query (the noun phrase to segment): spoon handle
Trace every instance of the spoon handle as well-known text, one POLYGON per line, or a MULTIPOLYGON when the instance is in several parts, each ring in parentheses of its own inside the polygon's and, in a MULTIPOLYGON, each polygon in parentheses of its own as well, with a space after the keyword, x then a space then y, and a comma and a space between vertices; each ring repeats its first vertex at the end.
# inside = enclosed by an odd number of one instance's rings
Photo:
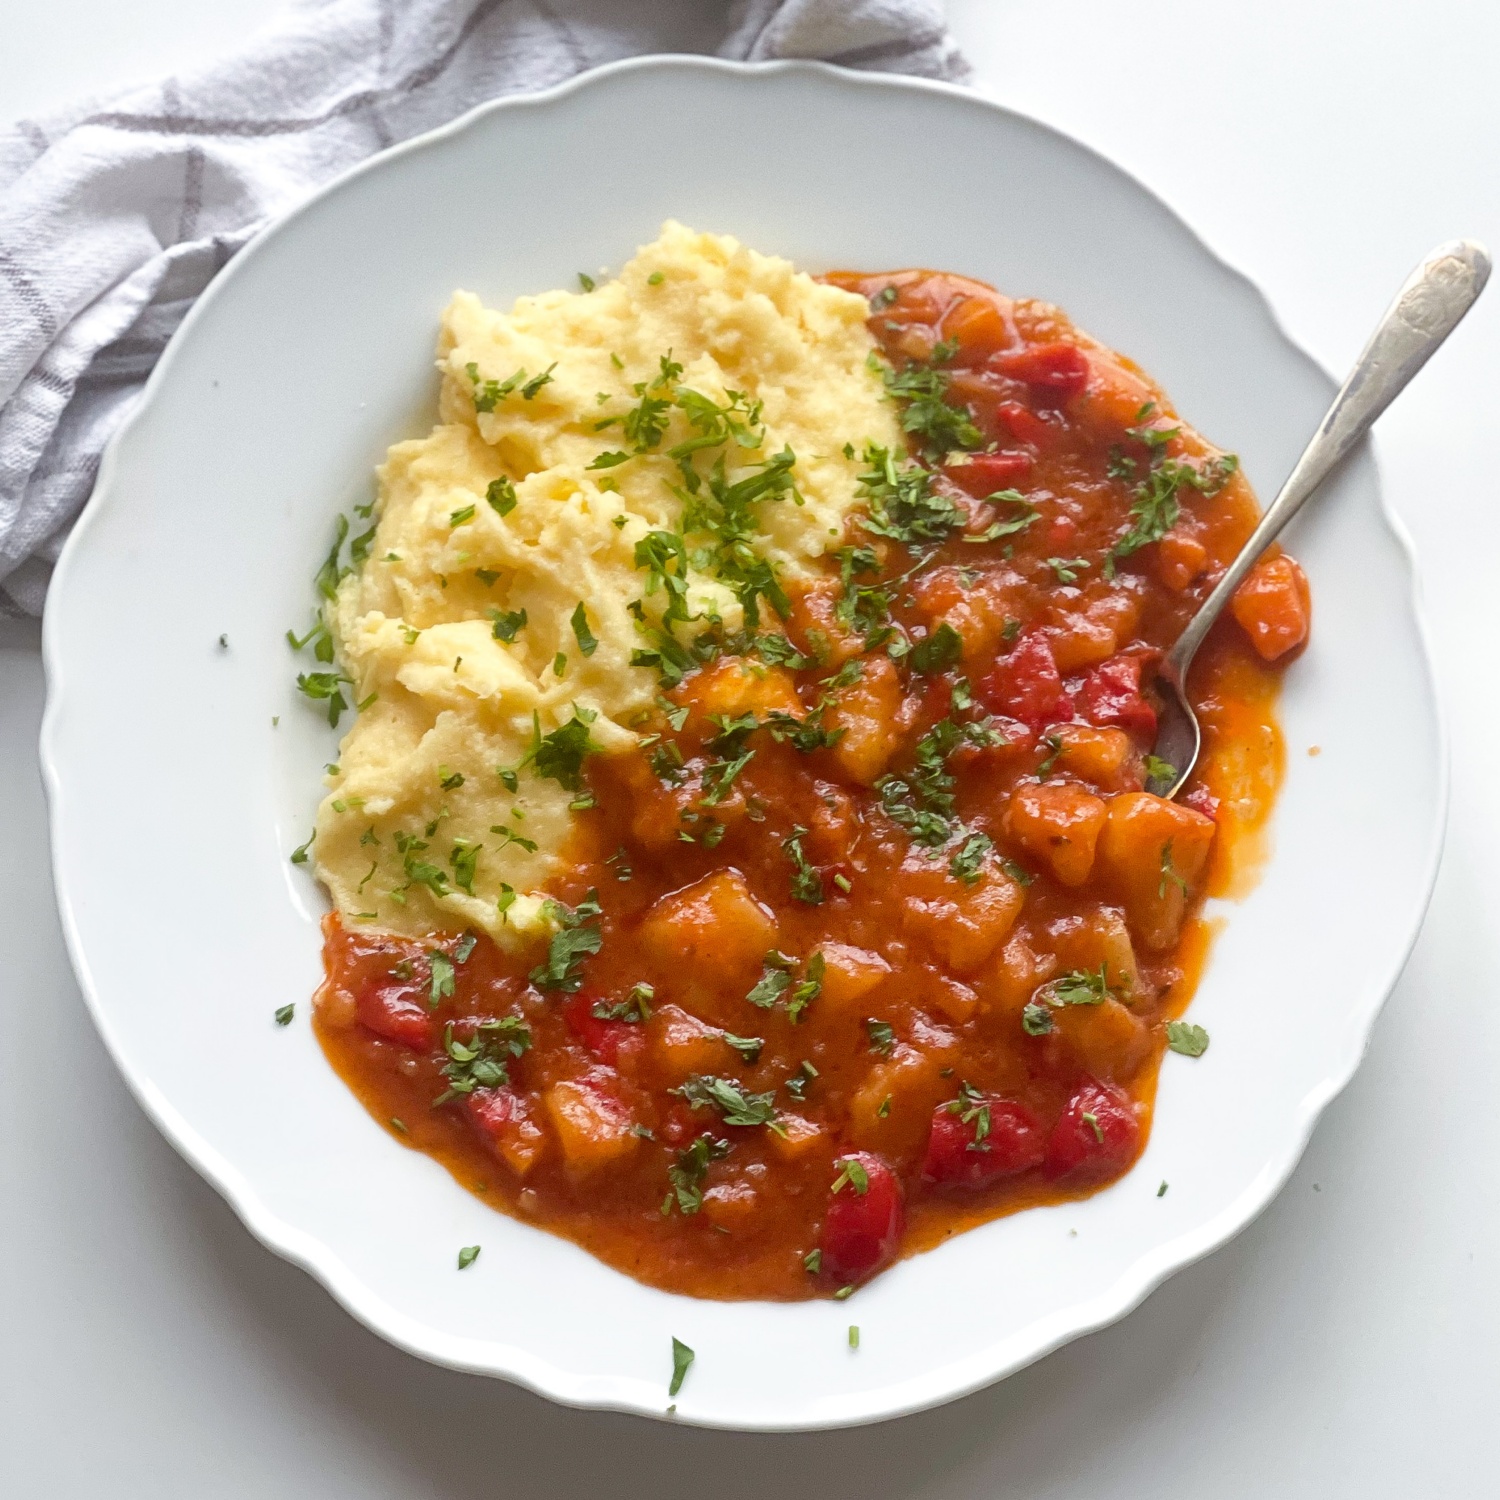
POLYGON ((1180 688, 1195 652, 1228 601, 1264 551, 1460 322, 1486 285, 1492 265, 1488 250, 1473 240, 1456 240, 1436 247, 1412 273, 1381 320, 1332 403, 1330 409, 1259 524, 1162 663, 1161 673, 1180 688))

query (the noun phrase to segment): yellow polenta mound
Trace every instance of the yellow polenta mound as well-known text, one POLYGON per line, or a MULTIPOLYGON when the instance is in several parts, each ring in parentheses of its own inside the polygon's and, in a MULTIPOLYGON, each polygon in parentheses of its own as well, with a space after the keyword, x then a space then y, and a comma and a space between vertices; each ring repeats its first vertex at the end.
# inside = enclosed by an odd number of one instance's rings
MULTIPOLYGON (((375 534, 328 609, 328 624, 360 710, 318 815, 313 858, 344 919, 406 934, 475 928, 504 941, 545 921, 537 890, 553 870, 580 794, 546 772, 552 747, 584 736, 605 752, 634 743, 633 724, 661 690, 657 670, 630 661, 652 645, 674 590, 637 557, 638 542, 684 528, 683 442, 728 435, 687 457, 707 494, 716 461, 723 459, 722 485, 783 470, 796 489, 751 504, 756 529, 740 557, 769 563, 787 581, 841 539, 862 465, 844 449, 901 445, 895 417, 871 368, 864 299, 798 274, 788 262, 670 222, 613 280, 585 293, 547 292, 498 313, 461 291, 445 312, 439 344, 440 422, 427 437, 394 445, 380 471, 375 534)), ((709 627, 734 633, 746 624, 744 579, 713 556, 715 535, 687 531, 686 614, 669 628, 684 643, 709 627)), ((764 597, 752 599, 762 630, 781 628, 764 597)))

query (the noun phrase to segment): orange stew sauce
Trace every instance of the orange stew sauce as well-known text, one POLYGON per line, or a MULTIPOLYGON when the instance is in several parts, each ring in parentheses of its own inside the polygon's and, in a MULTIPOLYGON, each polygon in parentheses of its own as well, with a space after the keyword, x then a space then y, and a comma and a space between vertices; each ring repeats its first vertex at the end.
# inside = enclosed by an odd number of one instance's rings
POLYGON ((912 451, 871 462, 870 528, 855 519, 824 576, 791 592, 788 618, 759 623, 780 645, 711 653, 664 693, 636 751, 584 759, 581 777, 592 797, 554 890, 560 935, 518 955, 456 933, 420 943, 328 924, 317 1032, 334 1067, 375 1117, 495 1207, 564 1236, 642 1282, 703 1297, 792 1299, 831 1295, 956 1232, 1021 1208, 1085 1196, 1129 1171, 1145 1143, 1169 1023, 1187 1007, 1210 944, 1202 897, 1245 888, 1283 763, 1274 713, 1280 671, 1308 632, 1307 584, 1284 554, 1263 560, 1200 655, 1190 690, 1205 727, 1205 755, 1186 793, 1171 803, 1152 794, 1153 667, 1252 529, 1258 506, 1234 463, 1181 423, 1150 379, 1043 303, 1011 300, 959 276, 910 271, 828 278, 867 297, 912 451))

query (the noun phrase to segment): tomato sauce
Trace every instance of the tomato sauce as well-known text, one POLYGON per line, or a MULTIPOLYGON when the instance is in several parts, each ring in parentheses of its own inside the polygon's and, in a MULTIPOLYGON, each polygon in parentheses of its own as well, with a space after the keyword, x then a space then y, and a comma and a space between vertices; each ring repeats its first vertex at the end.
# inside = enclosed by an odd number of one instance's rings
POLYGON ((1260 564, 1201 653, 1189 689, 1205 728, 1205 754, 1186 793, 1171 803, 1154 795, 1152 669, 1251 531, 1258 507, 1236 465, 1181 422, 1150 379, 1043 303, 1015 301, 958 276, 913 271, 828 278, 866 296, 912 454, 869 454, 870 525, 855 521, 824 575, 792 591, 772 644, 721 643, 665 690, 630 753, 588 756, 582 769, 591 798, 553 891, 558 935, 516 955, 473 935, 437 934, 426 944, 328 923, 316 1025, 330 1062, 376 1118, 496 1208, 559 1233, 642 1282, 704 1297, 793 1299, 838 1294, 906 1255, 1001 1214, 1093 1193, 1130 1170, 1145 1142, 1168 1028, 1186 1009, 1211 944, 1203 897, 1244 891, 1258 866, 1284 755, 1274 713, 1281 669, 1306 639, 1309 601, 1300 569, 1280 552, 1260 564))

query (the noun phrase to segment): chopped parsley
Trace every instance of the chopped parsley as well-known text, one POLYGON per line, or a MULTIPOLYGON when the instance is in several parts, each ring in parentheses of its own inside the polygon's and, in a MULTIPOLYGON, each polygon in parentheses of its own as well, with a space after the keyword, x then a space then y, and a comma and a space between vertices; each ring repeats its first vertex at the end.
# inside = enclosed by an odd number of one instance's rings
POLYGON ((902 405, 901 420, 902 429, 917 440, 926 458, 932 462, 941 462, 952 450, 971 451, 984 445, 984 436, 975 425, 967 408, 949 403, 946 398, 950 378, 941 371, 914 365, 902 371, 884 370, 882 376, 888 395, 902 405))
POLYGON ((590 738, 588 727, 595 716, 592 712, 580 710, 575 703, 573 719, 546 735, 541 734, 538 716, 534 713, 534 736, 532 745, 520 766, 531 765, 538 776, 556 781, 567 790, 577 792, 582 789, 582 766, 584 757, 600 747, 590 738))
POLYGON ((731 1149, 730 1141, 714 1138, 710 1133, 703 1133, 677 1155, 676 1161, 668 1168, 668 1179, 671 1190, 662 1204, 662 1214, 669 1214, 674 1204, 683 1215, 695 1214, 701 1208, 703 1183, 710 1163, 728 1154, 731 1149))
POLYGON ((748 1092, 735 1080, 709 1075, 694 1074, 672 1092, 683 1098, 693 1110, 712 1105, 720 1111, 724 1125, 750 1127, 764 1125, 781 1133, 775 1122, 774 1090, 761 1093, 748 1092))
MULTIPOLYGON (((1181 514, 1181 497, 1190 490, 1209 497, 1219 492, 1238 468, 1237 456, 1225 454, 1198 464, 1165 456, 1165 449, 1179 428, 1147 428, 1141 425, 1153 412, 1155 403, 1147 403, 1137 414, 1137 425, 1127 430, 1130 436, 1146 445, 1150 453, 1148 473, 1134 486, 1130 528, 1114 544, 1105 563, 1105 577, 1113 576, 1115 563, 1165 536, 1181 514)), ((1136 461, 1117 454, 1111 460, 1110 473, 1115 478, 1133 478, 1137 471, 1136 461)))
POLYGON ((1143 761, 1143 771, 1147 790, 1160 790, 1170 786, 1177 778, 1177 768, 1167 761, 1153 754, 1147 754, 1143 761))
POLYGON ((518 499, 513 482, 507 477, 500 477, 490 482, 486 491, 486 500, 493 510, 502 518, 515 509, 518 499))
POLYGON ((761 977, 747 994, 746 998, 749 1003, 763 1009, 770 1009, 791 987, 791 971, 794 961, 774 950, 767 958, 761 977))
POLYGON ((494 639, 508 643, 514 642, 518 634, 528 623, 528 613, 524 608, 516 611, 502 611, 492 608, 488 612, 492 622, 492 635, 494 639))
POLYGON ((986 1097, 966 1082, 961 1082, 958 1097, 945 1106, 948 1112, 957 1115, 961 1123, 974 1126, 974 1139, 965 1146, 967 1151, 988 1152, 991 1148, 987 1141, 991 1128, 990 1107, 986 1097))
POLYGON ((795 987, 787 1004, 787 1016, 794 1024, 799 1021, 803 1012, 821 992, 827 964, 821 951, 816 951, 809 958, 806 964, 802 981, 795 987))
POLYGON ((476 507, 473 503, 451 512, 449 520, 450 530, 473 520, 476 514, 476 507))
POLYGON ((278 1008, 274 1014, 275 1023, 281 1027, 288 1026, 294 1017, 295 1009, 294 1004, 287 1004, 278 1008))
POLYGON ((572 614, 570 623, 581 652, 586 657, 592 656, 597 649, 598 643, 589 626, 584 603, 580 601, 572 614))
POLYGON ((429 988, 429 1005, 434 1008, 444 999, 452 997, 454 993, 455 975, 455 967, 451 959, 444 953, 438 950, 433 950, 428 954, 430 979, 429 988))
POLYGON ((1166 1027, 1169 1049, 1179 1054, 1191 1057, 1201 1056, 1206 1050, 1209 1044, 1209 1036, 1205 1028, 1186 1022, 1174 1020, 1168 1022, 1166 1027))
POLYGON ((857 1159, 851 1157, 841 1160, 841 1170, 833 1182, 831 1192, 836 1195, 847 1185, 856 1196, 863 1196, 869 1191, 869 1180, 867 1170, 857 1159))
POLYGON ((478 1257, 481 1252, 481 1248, 478 1244, 460 1248, 458 1253, 457 1262, 457 1267, 460 1271, 468 1268, 478 1257))
POLYGON ((931 472, 915 464, 900 464, 891 450, 871 443, 864 450, 863 459, 871 468, 858 479, 868 512, 860 524, 871 533, 911 545, 941 541, 964 523, 964 514, 952 499, 931 492, 931 472))
POLYGON ((432 1102, 435 1108, 480 1089, 504 1087, 509 1081, 508 1062, 522 1056, 531 1046, 530 1029, 516 1015, 480 1021, 468 1043, 456 1039, 452 1021, 444 1028, 444 1050, 448 1059, 440 1071, 449 1086, 432 1102))
POLYGON ((865 1023, 871 1050, 882 1056, 890 1056, 893 1051, 895 1043, 895 1032, 889 1023, 868 1017, 865 1023))
POLYGON ((950 860, 949 869, 953 877, 969 885, 976 884, 980 879, 986 858, 994 849, 993 841, 983 832, 976 832, 969 835, 950 860))
POLYGON ((602 944, 602 935, 596 921, 602 914, 595 889, 590 891, 584 901, 571 910, 554 900, 547 901, 543 909, 559 927, 550 940, 546 961, 530 972, 531 981, 540 989, 574 993, 582 986, 582 967, 586 958, 598 952, 602 944))
MULTIPOLYGON (((674 1336, 672 1340, 673 1371, 668 1393, 672 1398, 679 1393, 688 1370, 695 1358, 695 1351, 674 1336)), ((662 273, 658 272, 647 280, 654 284, 662 280, 662 273)))
POLYGON ((1175 885, 1185 897, 1189 892, 1188 881, 1177 871, 1173 863, 1172 854, 1173 840, 1168 839, 1161 848, 1159 861, 1160 877, 1158 888, 1158 898, 1165 898, 1170 886, 1175 885))
POLYGON ((336 727, 342 714, 349 706, 342 691, 343 687, 352 684, 352 680, 337 671, 298 674, 295 685, 303 695, 314 701, 326 701, 328 705, 327 716, 330 727, 336 727))
POLYGON ((782 841, 782 848, 794 866, 791 882, 791 893, 793 897, 809 905, 821 904, 825 898, 820 875, 817 869, 808 862, 801 844, 810 830, 800 825, 796 825, 789 836, 782 841))
POLYGON ((654 989, 650 984, 639 982, 633 986, 623 1001, 612 1003, 601 999, 592 1006, 592 1014, 596 1019, 638 1024, 643 1023, 651 1017, 650 1002, 654 997, 654 989))
POLYGON ((1066 559, 1058 557, 1049 557, 1044 560, 1044 565, 1052 570, 1059 583, 1066 585, 1074 583, 1080 572, 1088 568, 1088 559, 1080 557, 1066 559))
POLYGON ((913 669, 921 674, 936 674, 957 662, 962 654, 963 646, 962 636, 948 622, 942 622, 922 640, 911 649, 908 659, 913 669))

